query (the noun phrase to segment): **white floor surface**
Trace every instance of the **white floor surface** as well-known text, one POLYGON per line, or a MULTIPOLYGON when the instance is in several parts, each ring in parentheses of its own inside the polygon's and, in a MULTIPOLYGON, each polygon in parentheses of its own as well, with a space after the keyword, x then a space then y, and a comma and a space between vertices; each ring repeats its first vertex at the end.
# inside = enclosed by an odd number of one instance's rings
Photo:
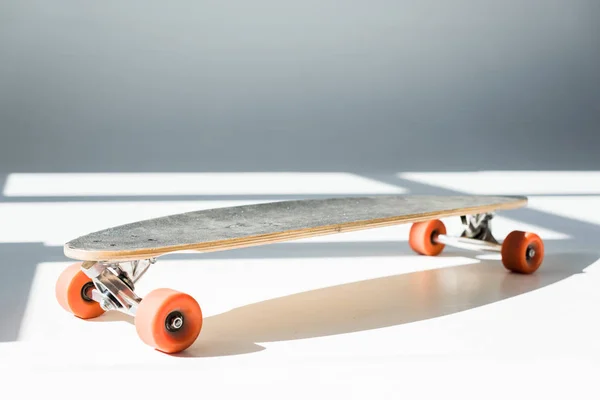
MULTIPOLYGON (((164 355, 144 345, 137 337, 132 319, 113 312, 91 321, 78 320, 60 308, 54 298, 55 279, 68 262, 51 260, 36 264, 16 340, 0 342, 0 381, 7 399, 29 395, 58 395, 61 399, 149 398, 258 398, 262 399, 351 398, 598 399, 600 394, 600 173, 491 172, 451 174, 431 173, 396 174, 397 182, 383 181, 348 174, 315 176, 275 174, 226 174, 226 187, 220 188, 216 174, 174 174, 157 177, 160 185, 144 195, 163 195, 165 200, 134 200, 127 181, 139 178, 131 174, 98 176, 19 174, 9 178, 0 207, 0 244, 38 243, 60 254, 63 242, 90 231, 143 218, 196 209, 264 201, 260 195, 355 194, 414 193, 413 183, 440 193, 531 194, 527 209, 499 213, 493 222, 494 234, 501 238, 513 229, 533 230, 546 241, 546 260, 538 272, 528 277, 506 272, 496 254, 480 254, 449 248, 439 257, 415 256, 407 246, 408 225, 316 238, 222 254, 164 257, 143 277, 137 288, 140 295, 158 287, 169 287, 189 293, 199 301, 205 316, 203 331, 191 349, 177 356, 164 355), (170 200, 168 196, 190 195, 188 180, 200 189, 204 178, 211 187, 191 192, 213 196, 206 200, 170 200), (94 200, 93 196, 128 196, 126 200, 94 200), (68 200, 68 196, 91 196, 91 201, 68 200), (23 218, 34 218, 37 226, 22 224, 23 218), (235 199, 218 200, 219 194, 236 195, 235 199), (237 188, 249 188, 247 200, 237 188)), ((444 220, 452 232, 459 233, 458 219, 444 220)))

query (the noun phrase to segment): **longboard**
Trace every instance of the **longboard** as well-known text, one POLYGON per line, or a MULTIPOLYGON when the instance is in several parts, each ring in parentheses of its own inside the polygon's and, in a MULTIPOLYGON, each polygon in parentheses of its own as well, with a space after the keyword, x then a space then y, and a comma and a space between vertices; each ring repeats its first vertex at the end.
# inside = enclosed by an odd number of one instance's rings
POLYGON ((110 228, 82 236, 66 243, 64 247, 65 256, 79 260, 102 261, 123 261, 156 257, 169 253, 180 251, 212 252, 279 242, 316 236, 374 228, 466 214, 479 214, 492 211, 522 207, 528 203, 526 197, 455 196, 383 196, 376 197, 341 198, 285 201, 195 211, 141 221, 110 228))
POLYGON ((202 319, 200 307, 189 295, 165 289, 157 289, 141 299, 133 292, 135 283, 152 263, 160 256, 180 251, 213 252, 274 243, 318 236, 410 223, 409 245, 417 254, 433 256, 440 254, 446 245, 501 252, 503 265, 510 271, 527 274, 535 272, 541 264, 543 257, 543 242, 536 234, 518 231, 512 232, 500 243, 492 236, 490 222, 495 212, 525 207, 528 198, 521 196, 412 196, 343 197, 339 198, 279 201, 194 211, 145 220, 96 231, 74 239, 64 245, 64 255, 79 261, 65 270, 56 284, 56 296, 62 307, 80 318, 92 318, 112 309, 135 315, 138 334, 144 342, 163 352, 171 353, 185 350, 199 335, 202 319), (442 218, 461 216, 465 229, 459 237, 448 236, 442 218))

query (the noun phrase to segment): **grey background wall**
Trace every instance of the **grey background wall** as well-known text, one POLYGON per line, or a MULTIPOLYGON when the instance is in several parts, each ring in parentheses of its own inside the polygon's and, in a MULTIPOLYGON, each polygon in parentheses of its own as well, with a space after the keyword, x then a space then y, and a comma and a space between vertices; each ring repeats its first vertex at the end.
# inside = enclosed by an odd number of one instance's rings
POLYGON ((93 171, 365 171, 504 169, 600 169, 600 2, 591 0, 425 1, 240 0, 228 1, 129 1, 78 2, 61 0, 53 1, 5 1, 0 4, 0 172, 93 171))

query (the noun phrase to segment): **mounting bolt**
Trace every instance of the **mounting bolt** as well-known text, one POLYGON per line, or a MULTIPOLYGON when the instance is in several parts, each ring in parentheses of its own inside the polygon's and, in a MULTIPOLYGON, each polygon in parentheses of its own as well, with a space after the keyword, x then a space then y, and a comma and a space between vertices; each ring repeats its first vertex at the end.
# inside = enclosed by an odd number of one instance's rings
POLYGON ((102 309, 106 310, 104 311, 109 311, 113 309, 114 309, 112 302, 111 302, 107 299, 102 299, 100 303, 102 309))
POLYGON ((183 315, 179 312, 178 311, 174 311, 168 315, 166 321, 165 320, 166 329, 171 332, 175 332, 182 328, 182 327, 184 323, 184 319, 183 315))
POLYGON ((176 329, 180 329, 183 324, 183 320, 181 317, 177 317, 176 319, 175 317, 171 323, 172 328, 176 329))

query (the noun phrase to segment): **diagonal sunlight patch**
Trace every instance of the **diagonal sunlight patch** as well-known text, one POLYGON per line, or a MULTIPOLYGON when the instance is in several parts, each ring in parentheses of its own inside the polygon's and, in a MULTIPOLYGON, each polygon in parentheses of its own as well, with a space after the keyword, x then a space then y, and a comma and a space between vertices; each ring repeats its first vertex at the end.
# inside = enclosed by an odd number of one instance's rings
POLYGON ((549 213, 563 217, 595 224, 600 226, 600 196, 533 196, 529 198, 528 208, 549 213))
POLYGON ((319 194, 331 195, 350 194, 398 194, 407 192, 404 188, 348 173, 308 173, 283 172, 279 173, 13 173, 8 176, 4 189, 4 195, 8 197, 22 196, 118 196, 185 195, 263 195, 267 194, 294 195, 319 194))
POLYGON ((399 178, 404 179, 438 187, 470 194, 491 195, 535 195, 554 194, 558 195, 577 194, 600 194, 600 171, 480 171, 476 172, 408 172, 395 174, 399 178))

